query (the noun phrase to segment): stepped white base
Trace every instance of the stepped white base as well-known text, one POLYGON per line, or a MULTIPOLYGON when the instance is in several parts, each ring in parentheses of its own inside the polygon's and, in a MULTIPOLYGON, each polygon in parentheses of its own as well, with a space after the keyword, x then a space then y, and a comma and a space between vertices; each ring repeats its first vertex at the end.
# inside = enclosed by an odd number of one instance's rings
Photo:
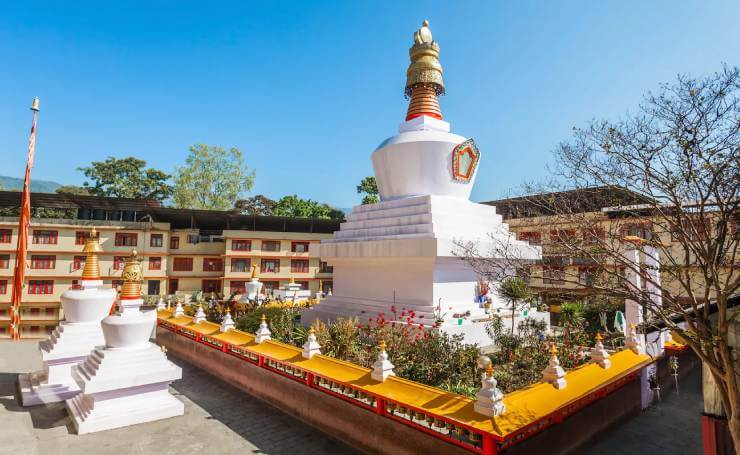
POLYGON ((46 340, 39 342, 39 348, 44 366, 43 370, 27 374, 20 375, 18 379, 22 405, 29 406, 63 401, 79 393, 79 388, 72 377, 71 368, 83 361, 95 347, 105 343, 99 322, 91 323, 71 323, 63 320, 46 340))
POLYGON ((71 418, 75 431, 79 434, 83 434, 117 428, 179 416, 184 414, 184 404, 171 395, 167 391, 168 383, 164 383, 161 390, 144 393, 140 391, 135 396, 122 396, 109 406, 104 409, 98 409, 100 403, 93 403, 96 407, 91 409, 90 404, 84 395, 80 394, 71 399, 66 401, 66 406, 71 418))
POLYGON ((73 397, 79 393, 79 388, 75 382, 71 380, 65 383, 48 383, 48 376, 42 371, 19 375, 18 382, 21 395, 22 406, 32 406, 63 401, 73 397))
POLYGON ((72 374, 82 393, 66 401, 66 406, 72 418, 75 429, 80 434, 127 426, 176 416, 184 414, 184 405, 168 393, 169 383, 182 377, 182 369, 167 360, 160 348, 150 342, 135 349, 125 349, 97 348, 83 362, 72 369, 72 374))

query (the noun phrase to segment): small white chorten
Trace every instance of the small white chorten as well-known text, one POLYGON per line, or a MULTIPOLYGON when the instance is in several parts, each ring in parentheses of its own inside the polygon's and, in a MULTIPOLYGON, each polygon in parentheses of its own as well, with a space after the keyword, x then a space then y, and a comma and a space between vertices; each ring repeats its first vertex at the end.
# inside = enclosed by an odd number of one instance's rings
POLYGON ((385 340, 381 341, 379 346, 380 350, 378 358, 372 367, 371 378, 376 381, 383 382, 390 376, 395 376, 395 372, 393 370, 394 366, 388 359, 388 355, 386 351, 386 345, 385 340))
POLYGON ((226 312, 226 313, 223 317, 220 327, 220 332, 224 333, 230 330, 234 330, 235 324, 231 316, 229 307, 228 309, 227 307, 226 312))
POLYGON ((256 265, 252 265, 251 277, 250 281, 246 284, 247 298, 255 301, 260 300, 261 294, 261 290, 264 284, 259 281, 256 265))
POLYGON ((632 322, 629 326, 629 331, 628 335, 625 340, 625 347, 631 350, 636 354, 645 354, 645 348, 643 343, 641 337, 637 334, 635 326, 632 322))
POLYGON ((72 377, 71 368, 84 360, 93 348, 104 344, 103 332, 99 322, 108 315, 116 297, 116 290, 109 288, 103 290, 97 254, 102 250, 98 241, 97 232, 93 227, 83 249, 86 254, 86 259, 80 282, 80 288, 67 290, 61 295, 61 303, 65 317, 46 340, 39 342, 39 348, 43 364, 43 370, 18 376, 22 405, 27 406, 63 401, 79 393, 79 389, 72 377))
POLYGON ((604 347, 602 340, 603 339, 601 334, 597 332, 595 346, 591 350, 591 362, 599 364, 603 368, 610 368, 611 365, 610 356, 604 347))
POLYGON ((322 348, 317 341, 314 328, 310 326, 309 333, 306 343, 303 346, 302 357, 307 359, 311 359, 315 354, 321 354, 320 348, 322 348))
POLYGON ((562 389, 566 387, 565 372, 563 368, 560 365, 559 359, 557 357, 557 349, 553 343, 550 350, 551 356, 548 365, 543 371, 543 381, 550 383, 557 389, 562 389))
POLYGON ((268 327, 266 322, 266 318, 265 314, 262 314, 261 322, 258 330, 256 334, 255 342, 258 344, 271 339, 271 333, 268 327))
POLYGON ((482 387, 476 395, 476 400, 474 404, 474 411, 483 415, 490 417, 494 417, 502 415, 505 411, 506 407, 503 401, 504 394, 501 390, 497 388, 497 382, 493 375, 493 367, 489 363, 485 376, 482 381, 482 387))
POLYGON ((183 308, 182 304, 178 299, 175 309, 173 316, 173 317, 177 318, 185 316, 184 308, 183 308))
POLYGON ((197 324, 201 322, 206 321, 206 315, 203 309, 202 304, 199 304, 196 313, 193 318, 193 324, 197 324))
POLYGON ((105 318, 101 323, 106 346, 95 348, 84 361, 72 369, 72 375, 82 393, 65 402, 76 432, 81 434, 122 427, 184 414, 184 405, 168 392, 169 383, 182 377, 181 368, 168 361, 163 350, 149 341, 156 319, 151 315, 152 311, 145 313, 140 310, 143 301, 141 297, 142 265, 135 252, 126 262, 122 276, 124 281, 117 313, 105 318))
POLYGON ((164 300, 163 295, 162 297, 161 294, 156 307, 157 311, 162 311, 167 309, 167 305, 164 300))

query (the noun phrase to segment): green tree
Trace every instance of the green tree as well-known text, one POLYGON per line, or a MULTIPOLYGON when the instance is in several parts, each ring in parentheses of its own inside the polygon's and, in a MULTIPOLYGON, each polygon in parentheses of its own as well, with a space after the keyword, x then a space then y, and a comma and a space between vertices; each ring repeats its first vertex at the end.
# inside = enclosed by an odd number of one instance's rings
POLYGON ((235 209, 239 211, 239 213, 246 215, 255 215, 266 216, 273 215, 276 203, 277 202, 263 195, 256 195, 249 198, 238 200, 235 205, 235 209))
POLYGON ((245 163, 242 153, 238 148, 234 147, 227 150, 221 147, 198 144, 190 147, 185 166, 177 168, 176 172, 173 199, 176 206, 182 208, 220 210, 227 210, 233 208, 237 200, 242 193, 251 189, 255 179, 255 172, 249 169, 245 163))
POLYGON ((172 194, 172 187, 167 182, 170 176, 162 171, 150 168, 145 170, 146 161, 131 157, 120 159, 110 157, 102 162, 92 162, 90 167, 79 168, 90 181, 83 184, 84 188, 88 190, 91 195, 111 197, 152 199, 161 201, 166 199, 172 194))
POLYGON ((326 204, 308 199, 302 199, 295 195, 283 197, 275 203, 273 214, 277 216, 297 217, 318 218, 343 219, 344 214, 341 210, 334 208, 326 204))
POLYGON ((362 204, 372 204, 380 202, 379 191, 377 187, 377 183, 374 176, 364 177, 356 189, 358 194, 365 194, 362 200, 362 204))
POLYGON ((72 185, 64 185, 57 188, 55 192, 59 194, 80 195, 90 195, 89 188, 72 185))
POLYGON ((512 313, 511 315, 512 321, 511 333, 513 336, 515 327, 514 320, 515 313, 520 304, 529 300, 532 295, 531 291, 525 280, 520 277, 514 276, 504 280, 499 287, 498 291, 498 295, 502 298, 510 302, 512 309, 512 313))

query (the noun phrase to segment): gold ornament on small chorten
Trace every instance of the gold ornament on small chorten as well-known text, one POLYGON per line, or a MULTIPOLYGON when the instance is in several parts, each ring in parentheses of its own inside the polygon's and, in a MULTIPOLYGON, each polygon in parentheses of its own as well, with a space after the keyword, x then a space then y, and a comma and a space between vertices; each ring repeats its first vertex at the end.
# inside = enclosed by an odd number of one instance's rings
POLYGON ((251 273, 251 279, 258 278, 259 274, 258 275, 257 265, 253 264, 251 268, 252 268, 251 273))
POLYGON ((86 253, 86 259, 81 278, 83 280, 100 280, 100 271, 99 262, 97 254, 102 251, 102 249, 99 243, 99 236, 96 229, 94 227, 90 232, 86 240, 83 248, 83 252, 86 253))
POLYGON ((491 378, 493 375, 493 366, 491 362, 487 367, 486 370, 486 377, 491 378))
POLYGON ((141 297, 141 283, 143 279, 142 263, 138 256, 137 250, 133 250, 131 255, 126 260, 122 274, 123 284, 121 291, 121 299, 137 299, 141 297))

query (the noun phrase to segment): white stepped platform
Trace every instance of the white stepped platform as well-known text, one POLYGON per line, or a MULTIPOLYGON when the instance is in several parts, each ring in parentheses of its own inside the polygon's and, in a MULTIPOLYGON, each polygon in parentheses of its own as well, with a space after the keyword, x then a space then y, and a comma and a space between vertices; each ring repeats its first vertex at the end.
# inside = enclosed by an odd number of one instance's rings
MULTIPOLYGON (((307 325, 318 319, 324 321, 354 317, 364 321, 383 312, 388 319, 393 305, 399 314, 403 308, 413 310, 425 326, 432 326, 436 315, 443 315, 442 329, 452 333, 464 333, 468 343, 490 344, 482 324, 473 320, 487 318, 481 304, 476 301, 479 278, 468 263, 456 255, 461 251, 459 243, 474 242, 483 254, 493 249, 506 249, 507 253, 523 259, 539 259, 540 248, 517 240, 494 207, 475 203, 457 197, 430 195, 421 195, 355 207, 332 238, 311 249, 312 256, 319 256, 334 267, 333 294, 312 308, 302 311, 302 323, 307 325), (470 316, 460 326, 454 315, 469 312, 470 316)), ((494 308, 506 306, 492 291, 494 308)))
POLYGON ((79 393, 79 388, 72 376, 71 368, 84 360, 94 347, 104 345, 105 341, 99 322, 87 323, 73 323, 62 321, 51 334, 49 338, 38 343, 44 367, 42 371, 19 375, 18 379, 21 396, 22 406, 30 406, 63 401, 79 393))
POLYGON ((78 434, 100 431, 182 415, 184 411, 184 404, 168 393, 169 382, 182 378, 182 369, 169 361, 159 347, 150 342, 142 348, 131 349, 97 348, 81 363, 72 369, 72 375, 82 393, 66 401, 66 405, 78 434))

